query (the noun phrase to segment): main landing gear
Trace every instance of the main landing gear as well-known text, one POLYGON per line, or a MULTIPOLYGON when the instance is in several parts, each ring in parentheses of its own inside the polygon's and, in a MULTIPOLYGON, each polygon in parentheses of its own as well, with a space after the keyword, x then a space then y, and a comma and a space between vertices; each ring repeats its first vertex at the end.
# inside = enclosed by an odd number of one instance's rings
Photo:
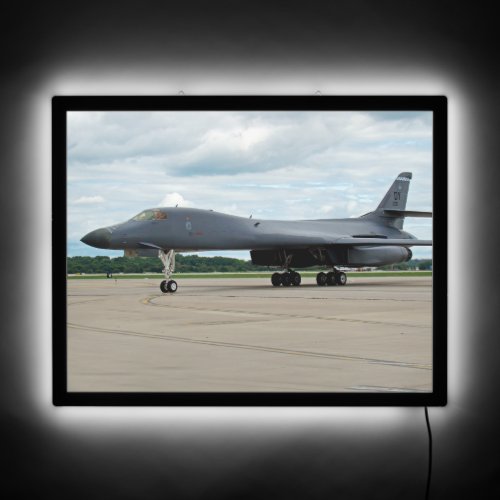
POLYGON ((162 261, 164 267, 163 271, 166 279, 161 282, 160 288, 163 293, 172 293, 176 292, 178 287, 176 281, 170 279, 170 278, 174 271, 175 267, 175 254, 174 250, 169 250, 166 254, 163 250, 159 250, 159 257, 162 261))
POLYGON ((287 271, 283 273, 276 272, 272 275, 271 280, 272 284, 276 287, 282 285, 286 287, 291 286, 299 286, 301 282, 301 277, 299 273, 294 271, 287 271))
MULTIPOLYGON (((337 285, 344 286, 347 282, 347 277, 345 273, 335 269, 327 273, 323 272, 317 273, 316 280, 318 286, 333 286, 337 285)), ((295 271, 287 271, 282 273, 276 272, 272 275, 271 280, 273 286, 277 287, 282 285, 286 287, 291 286, 299 286, 301 283, 301 277, 299 273, 295 271)))
POLYGON ((286 250, 280 251, 281 267, 285 272, 280 273, 276 272, 272 275, 271 280, 273 286, 277 287, 281 285, 286 287, 293 286, 299 286, 301 283, 301 277, 299 273, 290 269, 290 266, 293 256, 292 254, 287 255, 286 250))
POLYGON ((321 272, 317 274, 316 279, 318 286, 325 286, 346 285, 347 281, 347 277, 345 273, 335 269, 327 273, 321 272))

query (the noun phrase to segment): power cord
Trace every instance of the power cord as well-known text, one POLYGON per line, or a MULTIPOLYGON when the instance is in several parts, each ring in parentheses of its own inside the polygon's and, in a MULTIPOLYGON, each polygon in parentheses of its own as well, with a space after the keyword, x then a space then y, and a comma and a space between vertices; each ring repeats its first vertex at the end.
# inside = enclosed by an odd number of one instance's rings
POLYGON ((429 438, 429 449, 428 470, 426 492, 425 499, 428 500, 429 496, 429 492, 431 479, 432 463, 432 436, 427 407, 425 407, 425 415, 428 432, 429 438))

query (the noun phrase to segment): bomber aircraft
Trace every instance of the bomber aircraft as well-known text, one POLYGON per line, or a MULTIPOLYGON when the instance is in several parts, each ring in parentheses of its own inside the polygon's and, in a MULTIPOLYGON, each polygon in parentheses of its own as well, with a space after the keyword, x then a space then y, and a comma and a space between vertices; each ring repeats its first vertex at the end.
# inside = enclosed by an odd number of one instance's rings
POLYGON ((175 253, 221 250, 250 250, 252 264, 281 268, 282 272, 275 272, 271 278, 272 286, 300 286, 302 276, 293 269, 321 266, 328 272, 318 272, 316 279, 317 285, 346 285, 347 279, 346 274, 337 268, 341 266, 356 268, 370 266, 375 267, 408 261, 412 258, 411 246, 432 246, 432 240, 420 240, 402 229, 405 217, 432 217, 432 212, 406 211, 406 204, 412 172, 404 172, 399 174, 376 209, 357 218, 286 221, 247 218, 220 213, 211 210, 177 207, 147 209, 126 222, 94 230, 83 237, 81 241, 93 247, 104 249, 123 249, 125 256, 157 256, 163 261, 165 278, 160 285, 161 292, 176 292, 178 283, 170 278, 175 268, 175 253))

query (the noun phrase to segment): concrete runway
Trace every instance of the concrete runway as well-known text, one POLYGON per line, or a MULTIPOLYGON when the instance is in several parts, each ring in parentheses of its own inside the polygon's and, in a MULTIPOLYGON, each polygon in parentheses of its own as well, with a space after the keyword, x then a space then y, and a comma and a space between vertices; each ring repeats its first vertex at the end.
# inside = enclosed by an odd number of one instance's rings
POLYGON ((254 278, 228 279, 177 279, 180 289, 174 294, 163 294, 159 289, 159 280, 136 279, 68 280, 68 391, 147 391, 171 392, 175 391, 338 392, 423 392, 432 390, 432 279, 428 277, 406 278, 357 278, 351 272, 346 286, 318 287, 314 278, 305 277, 300 287, 272 287, 270 279, 254 278))

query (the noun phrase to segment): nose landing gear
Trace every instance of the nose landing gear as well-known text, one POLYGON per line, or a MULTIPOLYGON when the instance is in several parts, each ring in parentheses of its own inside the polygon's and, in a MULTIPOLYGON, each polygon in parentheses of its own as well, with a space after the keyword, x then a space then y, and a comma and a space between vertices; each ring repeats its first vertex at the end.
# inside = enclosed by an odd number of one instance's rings
POLYGON ((169 250, 166 254, 163 250, 159 250, 159 258, 161 259, 164 266, 163 272, 164 272, 166 280, 163 280, 160 284, 160 288, 163 293, 176 293, 178 286, 176 281, 170 279, 175 269, 175 254, 174 250, 169 250))

